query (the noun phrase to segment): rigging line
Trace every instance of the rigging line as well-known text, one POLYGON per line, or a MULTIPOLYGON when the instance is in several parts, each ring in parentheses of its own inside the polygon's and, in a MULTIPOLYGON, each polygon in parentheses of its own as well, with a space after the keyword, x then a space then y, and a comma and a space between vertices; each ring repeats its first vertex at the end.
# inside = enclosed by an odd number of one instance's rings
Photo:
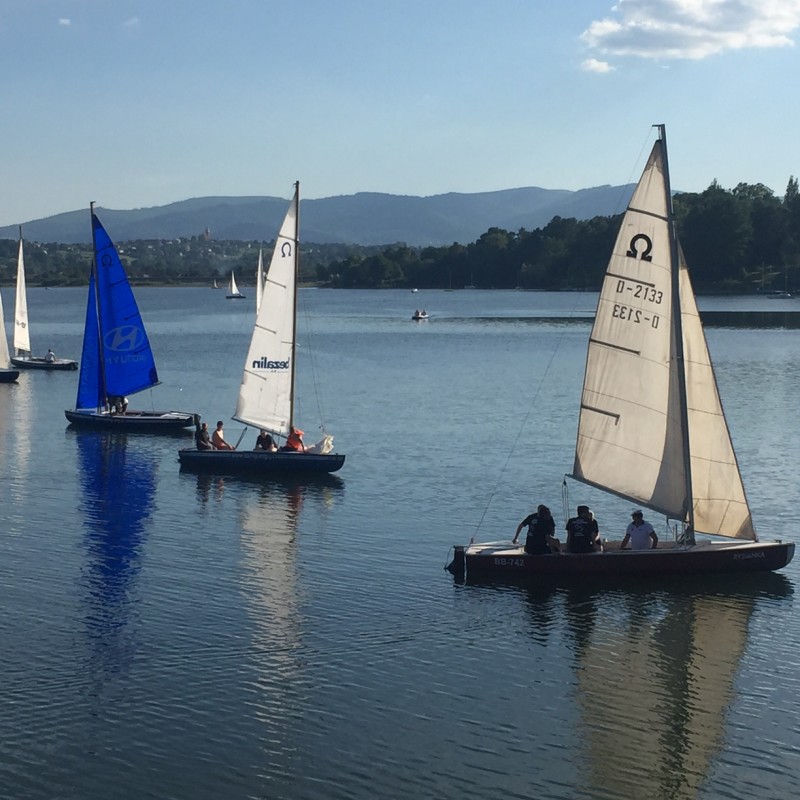
POLYGON ((641 163, 648 148, 652 148, 652 126, 650 126, 640 148, 639 152, 632 164, 630 172, 627 180, 620 188, 620 192, 612 217, 625 212, 629 201, 623 202, 626 187, 633 184, 635 186, 637 182, 636 176, 642 172, 641 163))
MULTIPOLYGON (((509 461, 515 450, 530 417, 534 407, 552 367, 567 330, 565 326, 561 331, 546 367, 537 385, 528 410, 523 420, 512 446, 508 449, 506 458, 497 480, 491 492, 483 512, 476 526, 472 541, 480 530, 497 491, 501 480, 507 469, 509 461)), ((578 304, 578 295, 583 293, 575 293, 575 299, 569 315, 574 315, 578 304)))

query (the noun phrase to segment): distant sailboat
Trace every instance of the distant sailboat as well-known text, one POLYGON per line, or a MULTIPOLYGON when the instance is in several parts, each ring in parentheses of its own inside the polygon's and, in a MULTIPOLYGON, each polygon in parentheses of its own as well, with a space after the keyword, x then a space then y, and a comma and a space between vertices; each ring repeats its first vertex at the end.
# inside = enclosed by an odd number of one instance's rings
MULTIPOLYGON (((276 240, 261 305, 258 312, 244 366, 237 404, 233 419, 251 427, 267 431, 274 436, 289 438, 294 429, 297 278, 299 271, 299 186, 297 182, 295 193, 276 240)), ((179 451, 179 460, 182 466, 195 469, 284 476, 296 473, 329 473, 340 470, 346 457, 332 452, 334 438, 326 433, 321 440, 304 451, 226 450, 207 450, 185 449, 179 451)))
POLYGON ((218 289, 219 287, 216 279, 213 280, 212 288, 214 289, 218 289))
POLYGON ((19 374, 19 370, 8 369, 7 366, 10 362, 10 354, 5 329, 2 299, 0 294, 0 383, 11 383, 17 380, 19 374))
POLYGON ((97 429, 133 432, 167 432, 180 430, 193 424, 196 414, 176 411, 128 411, 125 397, 157 385, 159 381, 151 348, 137 304, 115 246, 95 214, 93 203, 90 207, 94 254, 90 276, 83 346, 75 410, 65 410, 66 417, 72 425, 97 429))
POLYGON ((31 349, 27 302, 26 278, 24 262, 22 228, 20 226, 15 303, 15 320, 13 341, 15 353, 10 359, 12 364, 18 367, 30 369, 59 371, 68 370, 76 370, 78 366, 76 361, 69 359, 57 358, 50 349, 45 356, 37 357, 32 355, 31 349))
POLYGON ((235 278, 233 271, 231 273, 229 284, 228 294, 226 295, 226 299, 245 299, 245 295, 240 292, 236 283, 235 278))

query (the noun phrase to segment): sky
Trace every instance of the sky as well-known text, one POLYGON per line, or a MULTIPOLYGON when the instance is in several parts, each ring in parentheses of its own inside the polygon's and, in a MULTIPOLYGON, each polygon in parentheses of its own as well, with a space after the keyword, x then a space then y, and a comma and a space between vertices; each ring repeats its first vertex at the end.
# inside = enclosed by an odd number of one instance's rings
POLYGON ((425 196, 453 192, 481 192, 531 186, 568 190, 636 182, 654 137, 652 124, 666 124, 673 188, 700 192, 716 179, 726 189, 741 183, 763 183, 782 196, 791 175, 800 175, 800 0, 315 0, 0 0, 0 227, 98 204, 115 210, 148 207, 203 196, 290 196, 294 180, 301 180, 302 197, 317 198, 366 191, 425 196))

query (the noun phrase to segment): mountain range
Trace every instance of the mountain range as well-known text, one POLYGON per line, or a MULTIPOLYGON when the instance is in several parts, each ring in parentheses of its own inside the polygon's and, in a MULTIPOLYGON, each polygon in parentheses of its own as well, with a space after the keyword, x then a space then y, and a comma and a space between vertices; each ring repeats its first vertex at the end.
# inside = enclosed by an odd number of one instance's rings
MULTIPOLYGON (((366 192, 301 201, 301 240, 308 243, 334 243, 380 245, 401 242, 411 246, 440 246, 455 243, 467 244, 476 240, 491 227, 513 231, 543 227, 554 217, 585 219, 622 213, 630 198, 634 185, 614 186, 607 185, 574 191, 529 187, 477 193, 449 193, 425 197, 366 192)), ((202 197, 149 208, 118 210, 95 207, 102 222, 115 241, 186 238, 202 235, 207 229, 215 240, 269 241, 273 239, 286 211, 288 200, 274 197, 202 197)), ((23 223, 23 235, 30 242, 89 243, 91 238, 88 208, 23 223)), ((0 238, 17 239, 18 225, 0 227, 0 238)))

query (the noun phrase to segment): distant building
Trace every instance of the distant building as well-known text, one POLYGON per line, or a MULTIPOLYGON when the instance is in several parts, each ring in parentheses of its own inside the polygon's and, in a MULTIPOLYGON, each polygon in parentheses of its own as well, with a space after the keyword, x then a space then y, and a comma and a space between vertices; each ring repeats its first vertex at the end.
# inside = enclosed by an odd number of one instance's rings
POLYGON ((210 230, 207 226, 206 228, 201 236, 202 240, 206 241, 210 241, 211 239, 211 234, 210 230))

